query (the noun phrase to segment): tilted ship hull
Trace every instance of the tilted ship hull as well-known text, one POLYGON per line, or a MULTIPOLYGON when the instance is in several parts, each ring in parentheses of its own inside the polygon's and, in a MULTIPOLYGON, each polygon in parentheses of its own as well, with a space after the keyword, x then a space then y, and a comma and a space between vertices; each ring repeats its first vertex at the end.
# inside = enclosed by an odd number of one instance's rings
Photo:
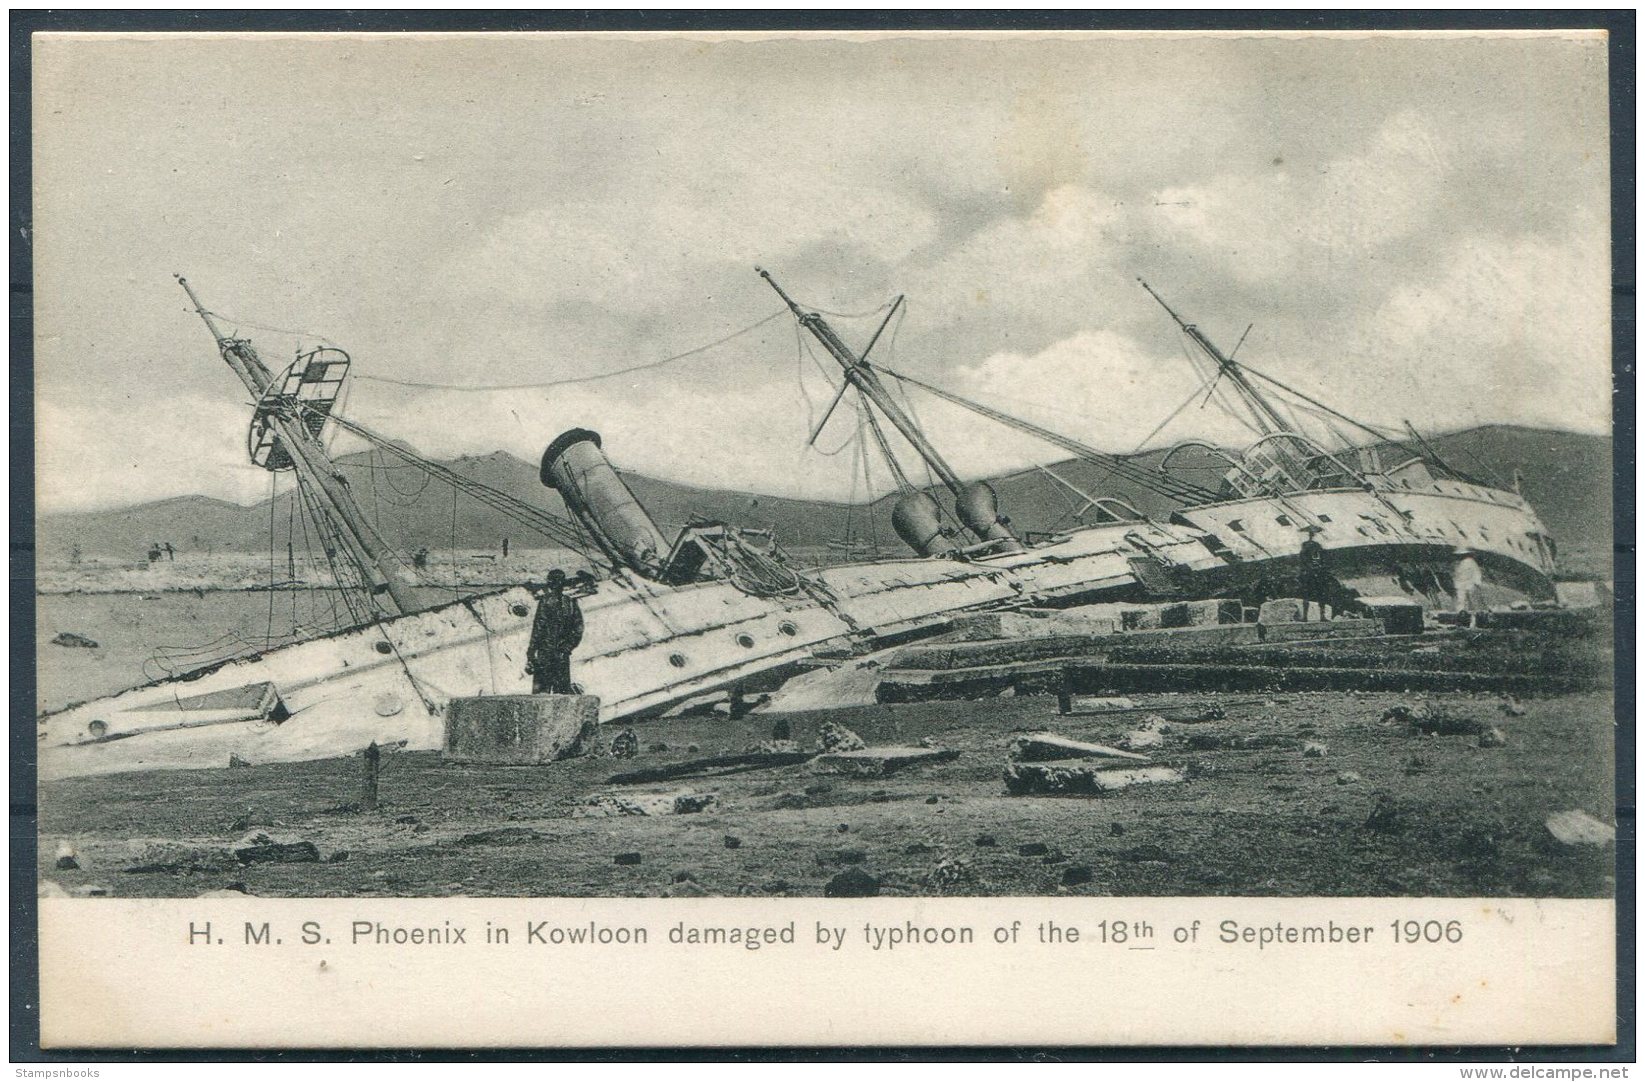
MULTIPOLYGON (((1466 480, 1434 476, 1421 464, 1352 479, 1354 483, 1251 493, 1182 507, 1162 521, 1133 514, 1022 545, 975 486, 952 486, 976 544, 960 550, 925 514, 929 495, 909 492, 899 506, 898 533, 926 555, 798 571, 728 527, 688 528, 670 546, 605 461, 596 434, 575 429, 549 447, 542 473, 611 561, 610 573, 581 601, 586 633, 573 658, 573 680, 600 700, 602 722, 644 716, 713 691, 758 686, 794 672, 820 651, 857 651, 939 630, 960 612, 1158 598, 1283 595, 1297 578, 1300 550, 1310 536, 1323 548, 1327 570, 1350 596, 1401 594, 1442 609, 1553 599, 1554 542, 1521 496, 1466 480)), ((42 779, 144 769, 178 769, 315 759, 350 754, 373 742, 422 751, 442 747, 444 706, 453 697, 528 693, 525 660, 536 598, 524 585, 419 611, 376 614, 366 623, 325 637, 284 646, 52 712, 38 721, 39 772, 42 779)), ((265 397, 253 429, 252 458, 301 470, 316 446, 286 447, 318 436, 336 389, 318 410, 300 376, 288 372, 281 396, 265 397)), ((328 500, 335 531, 349 528, 349 495, 341 488, 309 497, 328 500)), ((247 368, 245 343, 217 335, 226 358, 247 368)), ((358 538, 337 537, 337 549, 370 551, 377 542, 363 530, 358 538)), ((305 371, 335 384, 341 375, 308 361, 305 371)), ((1235 465, 1246 474, 1274 460, 1272 455, 1235 465)), ((393 582, 385 577, 374 590, 387 598, 393 582)))

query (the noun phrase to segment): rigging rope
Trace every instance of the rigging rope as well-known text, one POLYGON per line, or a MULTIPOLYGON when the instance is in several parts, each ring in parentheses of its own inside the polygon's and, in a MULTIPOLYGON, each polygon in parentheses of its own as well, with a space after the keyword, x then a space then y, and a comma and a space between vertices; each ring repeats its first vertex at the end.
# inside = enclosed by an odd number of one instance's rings
POLYGON ((1187 502, 1201 502, 1217 499, 1216 493, 1197 485, 1133 464, 1123 457, 1102 452, 1071 438, 881 366, 878 370, 900 381, 910 384, 997 422, 1026 432, 1063 449, 1141 487, 1172 499, 1187 502))
POLYGON ((489 392, 515 390, 543 389, 594 382, 658 368, 705 353, 751 332, 786 314, 786 308, 714 341, 672 356, 608 372, 553 380, 524 383, 473 386, 408 380, 368 374, 356 374, 354 379, 417 389, 465 392, 489 392))

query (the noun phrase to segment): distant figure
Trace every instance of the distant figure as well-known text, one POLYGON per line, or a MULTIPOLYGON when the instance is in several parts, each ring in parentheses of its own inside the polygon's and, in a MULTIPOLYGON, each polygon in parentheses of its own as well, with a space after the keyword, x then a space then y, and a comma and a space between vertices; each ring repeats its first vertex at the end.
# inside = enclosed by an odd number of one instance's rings
POLYGON ((505 537, 502 540, 502 556, 506 559, 509 554, 509 538, 505 537))
POLYGON ((426 568, 428 563, 429 551, 426 547, 422 547, 412 554, 412 562, 415 569, 421 570, 426 568))
POLYGON ((152 565, 158 561, 161 555, 161 549, 157 543, 151 543, 151 546, 147 553, 148 562, 152 565))
POLYGON ((572 652, 581 641, 583 633, 583 619, 577 600, 564 592, 566 577, 563 571, 556 569, 549 572, 546 586, 539 599, 527 653, 526 672, 533 676, 533 694, 573 694, 570 676, 570 660, 572 652))
POLYGON ((1299 595, 1306 605, 1318 605, 1319 618, 1323 619, 1326 605, 1331 604, 1334 581, 1325 566, 1326 550, 1318 541, 1316 536, 1320 531, 1319 527, 1306 527, 1307 536, 1299 548, 1299 595))
POLYGON ((174 549, 172 544, 168 540, 163 547, 169 562, 174 562, 174 549))

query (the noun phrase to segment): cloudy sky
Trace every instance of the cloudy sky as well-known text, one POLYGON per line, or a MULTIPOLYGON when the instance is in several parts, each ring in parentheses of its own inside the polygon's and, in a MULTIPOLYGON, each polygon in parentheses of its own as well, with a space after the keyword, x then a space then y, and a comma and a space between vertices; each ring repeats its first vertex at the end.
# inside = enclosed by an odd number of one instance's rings
MULTIPOLYGON (((35 73, 35 239, 40 507, 45 511, 107 507, 196 491, 245 503, 268 497, 269 478, 244 460, 247 400, 171 277, 179 271, 275 364, 322 335, 349 350, 359 374, 472 387, 594 375, 677 354, 759 321, 781 306, 752 268, 764 265, 805 304, 852 315, 907 294, 907 313, 875 358, 1110 450, 1131 451, 1195 386, 1178 334, 1134 279, 1141 275, 1228 349, 1251 324, 1240 358, 1369 420, 1446 430, 1494 420, 1598 432, 1609 430, 1608 167, 1604 41, 1601 37, 1205 35, 748 39, 656 37, 56 37, 39 42, 35 73)), ((850 455, 803 451, 809 418, 832 394, 824 368, 797 348, 793 322, 780 318, 711 352, 644 374, 553 389, 459 393, 356 380, 345 412, 439 456, 506 450, 530 461, 566 426, 597 427, 618 465, 686 482, 837 499, 852 494, 850 455)), ((914 400, 918 414, 962 473, 984 474, 1062 455, 932 400, 914 400)), ((1156 440, 1236 434, 1214 410, 1191 408, 1156 440)), ((818 440, 822 452, 840 448, 855 428, 847 411, 818 440)), ((855 314, 836 325, 860 345, 875 321, 855 314)))

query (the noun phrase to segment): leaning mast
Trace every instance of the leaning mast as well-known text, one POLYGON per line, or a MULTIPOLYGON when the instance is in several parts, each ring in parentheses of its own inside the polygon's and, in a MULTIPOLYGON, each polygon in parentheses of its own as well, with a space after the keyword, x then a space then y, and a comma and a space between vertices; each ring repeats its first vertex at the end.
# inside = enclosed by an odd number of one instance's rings
MULTIPOLYGON (((861 356, 852 351, 819 313, 805 311, 781 288, 766 270, 755 268, 784 301, 801 325, 815 337, 842 367, 846 380, 873 403, 898 430, 961 504, 962 510, 971 498, 970 489, 957 475, 920 429, 889 394, 875 369, 861 356)), ((1015 536, 1002 521, 972 522, 973 517, 961 513, 967 527, 983 541, 1016 541, 1015 536)), ((876 435, 880 435, 883 449, 889 458, 889 450, 875 425, 876 435)), ((899 472, 892 459, 892 470, 899 472)))
POLYGON ((280 385, 248 341, 225 334, 202 304, 185 278, 178 274, 177 279, 217 343, 221 356, 257 401, 257 422, 267 426, 278 440, 277 449, 284 451, 290 462, 271 454, 259 463, 272 472, 293 468, 334 526, 350 561, 364 577, 371 603, 384 615, 399 615, 416 609, 412 586, 393 567, 387 547, 369 526, 336 464, 330 459, 303 413, 310 408, 290 387, 280 385))

